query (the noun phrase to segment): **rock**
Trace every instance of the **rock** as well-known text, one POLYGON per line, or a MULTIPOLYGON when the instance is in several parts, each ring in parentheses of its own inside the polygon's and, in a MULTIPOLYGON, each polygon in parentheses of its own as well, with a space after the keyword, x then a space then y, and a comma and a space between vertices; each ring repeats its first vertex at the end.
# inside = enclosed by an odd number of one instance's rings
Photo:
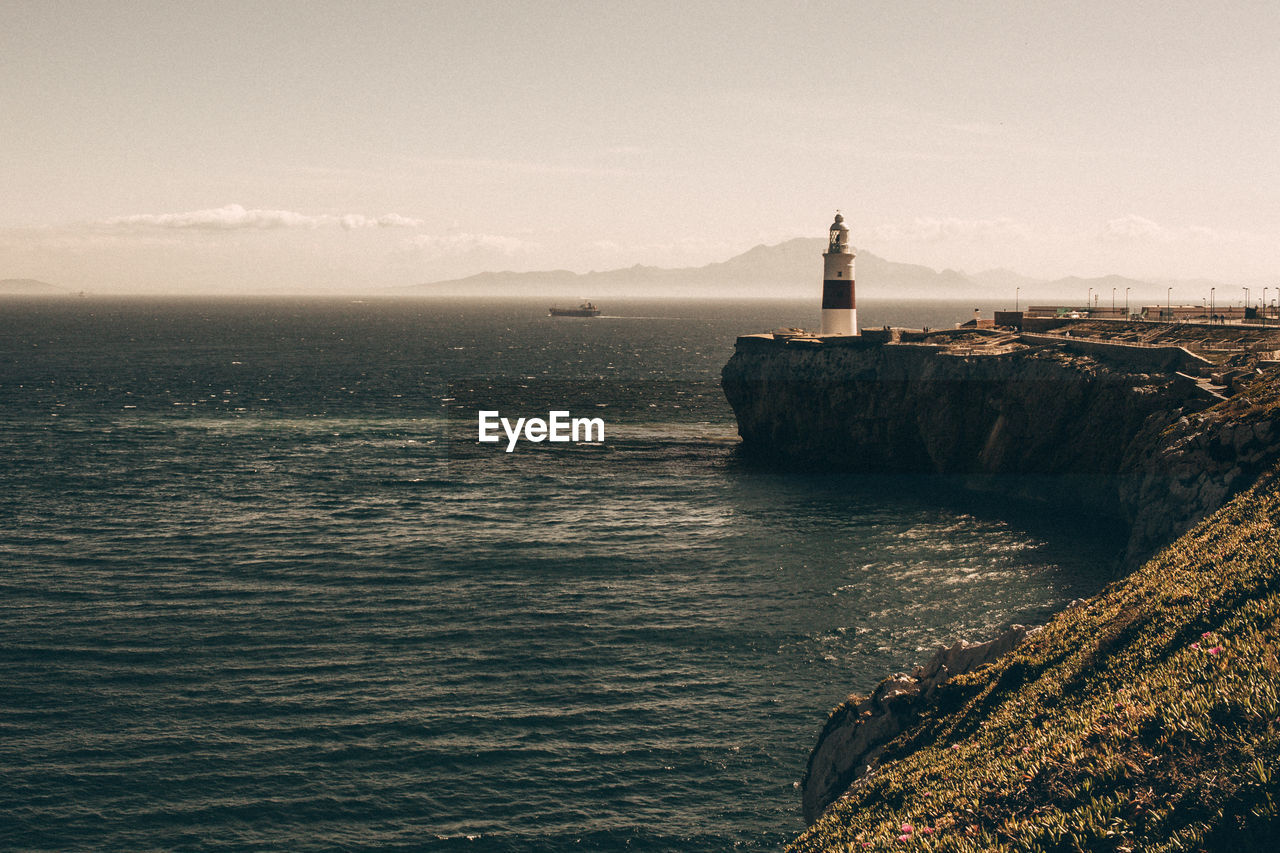
MULTIPOLYGON (((1133 566, 1213 512, 1280 459, 1280 434, 1274 414, 1280 405, 1280 375, 1272 373, 1247 383, 1247 396, 1213 405, 1192 382, 1067 353, 1053 346, 988 356, 955 357, 926 342, 884 344, 855 340, 804 348, 764 345, 744 337, 722 372, 722 385, 738 421, 743 451, 748 455, 826 470, 954 475, 967 486, 1123 519, 1131 528, 1124 562, 1133 566)), ((939 651, 909 676, 900 674, 882 682, 869 696, 852 696, 832 712, 809 759, 802 786, 803 813, 810 823, 854 782, 873 771, 889 743, 917 722, 946 680, 991 662, 1023 640, 1026 629, 1016 628, 985 644, 959 643, 939 651)))
POLYGON ((911 675, 897 674, 881 682, 869 697, 852 696, 832 712, 811 754, 801 786, 803 814, 810 824, 855 781, 872 770, 887 745, 899 734, 916 721, 939 687, 950 678, 976 669, 999 658, 1038 630, 1015 624, 993 640, 981 643, 958 642, 951 646, 938 649, 926 663, 916 668, 911 675))
POLYGON ((1228 485, 1224 482, 1215 480, 1207 483, 1200 491, 1198 498, 1202 512, 1200 517, 1207 515, 1221 506, 1228 492, 1228 485))
POLYGON ((745 454, 829 470, 941 474, 967 487, 1123 520, 1132 530, 1123 561, 1132 565, 1222 505, 1280 454, 1280 433, 1274 422, 1275 401, 1280 399, 1280 377, 1268 375, 1248 386, 1249 404, 1214 408, 1189 383, 1144 367, 1140 370, 1050 348, 1018 351, 996 356, 958 358, 928 344, 857 341, 800 349, 743 340, 722 372, 722 385, 736 415, 745 454))
POLYGON ((1247 424, 1242 424, 1235 432, 1233 445, 1237 454, 1241 453, 1245 447, 1253 441, 1256 435, 1254 426, 1247 424))
POLYGON ((859 343, 799 349, 743 341, 722 372, 722 384, 737 418, 745 454, 779 461, 853 471, 959 475, 976 487, 1004 491, 1015 497, 1065 505, 1100 514, 1126 514, 1110 476, 1121 470, 1153 416, 1161 430, 1199 404, 1181 382, 1108 367, 1089 357, 1050 350, 963 359, 945 355, 932 345, 859 343))

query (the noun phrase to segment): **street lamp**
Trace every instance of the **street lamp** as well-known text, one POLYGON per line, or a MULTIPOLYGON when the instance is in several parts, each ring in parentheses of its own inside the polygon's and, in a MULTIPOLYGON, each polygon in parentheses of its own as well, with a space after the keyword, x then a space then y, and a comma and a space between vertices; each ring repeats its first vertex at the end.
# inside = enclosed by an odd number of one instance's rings
POLYGON ((1171 301, 1171 292, 1172 288, 1170 286, 1167 290, 1167 315, 1170 322, 1172 322, 1171 301))
POLYGON ((1015 287, 1015 312, 1019 310, 1019 301, 1020 287, 1015 287))
POLYGON ((1245 296, 1244 305, 1241 322, 1243 325, 1249 304, 1250 290, 1247 286, 1243 288, 1245 296))
POLYGON ((1125 300, 1125 315, 1127 320, 1131 316, 1130 312, 1129 301, 1129 295, 1131 288, 1126 287, 1125 300))
POLYGON ((1210 296, 1210 305, 1211 323, 1212 321, 1212 317, 1216 312, 1215 303, 1215 299, 1216 287, 1211 287, 1210 296))
POLYGON ((1112 290, 1112 300, 1111 309, 1112 317, 1114 318, 1115 301, 1117 288, 1113 287, 1112 290))
POLYGON ((1088 290, 1086 302, 1086 314, 1089 313, 1090 307, 1092 303, 1092 287, 1089 287, 1088 290))

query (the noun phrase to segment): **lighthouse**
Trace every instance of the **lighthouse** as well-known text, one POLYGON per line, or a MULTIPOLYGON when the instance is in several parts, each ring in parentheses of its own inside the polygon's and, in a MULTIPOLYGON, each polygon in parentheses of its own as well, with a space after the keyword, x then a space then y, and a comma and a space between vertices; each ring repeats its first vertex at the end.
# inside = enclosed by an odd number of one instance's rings
POLYGON ((854 271, 854 254, 849 245, 848 229, 841 214, 837 212, 830 228, 828 250, 823 253, 824 263, 824 275, 821 320, 821 335, 845 336, 858 335, 856 313, 854 271))

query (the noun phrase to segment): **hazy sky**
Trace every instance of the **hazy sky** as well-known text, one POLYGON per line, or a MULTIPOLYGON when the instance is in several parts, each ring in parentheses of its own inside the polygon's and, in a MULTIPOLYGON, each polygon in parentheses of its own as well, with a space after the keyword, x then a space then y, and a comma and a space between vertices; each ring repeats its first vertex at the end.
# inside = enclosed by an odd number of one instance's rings
POLYGON ((1260 2, 751 2, 263 2, 85 2, 6 0, 0 7, 0 277, 34 277, 81 289, 247 290, 367 288, 409 284, 493 269, 604 269, 638 263, 678 267, 723 260, 758 243, 823 234, 836 207, 844 210, 857 245, 894 260, 976 271, 1003 266, 1034 276, 1120 274, 1280 284, 1280 3, 1260 2))

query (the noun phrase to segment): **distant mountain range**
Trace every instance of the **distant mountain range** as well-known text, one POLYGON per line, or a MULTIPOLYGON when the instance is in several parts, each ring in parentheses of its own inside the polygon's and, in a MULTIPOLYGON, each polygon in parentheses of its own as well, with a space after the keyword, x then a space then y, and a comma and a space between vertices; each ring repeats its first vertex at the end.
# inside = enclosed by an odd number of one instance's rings
MULTIPOLYGON (((564 270, 525 272, 486 272, 462 278, 413 286, 416 292, 454 295, 559 298, 681 297, 739 295, 749 297, 811 297, 820 285, 821 257, 827 242, 820 238, 797 238, 771 246, 759 245, 728 260, 699 267, 663 268, 642 265, 606 271, 579 273, 564 270)), ((1083 305, 1090 287, 1106 302, 1113 287, 1122 295, 1126 287, 1149 298, 1164 287, 1164 283, 1109 276, 1092 279, 1069 277, 1056 280, 1033 279, 1001 268, 971 275, 951 269, 938 271, 925 266, 889 261, 865 250, 857 250, 856 273, 859 295, 873 299, 994 297, 1007 298, 1012 305, 1017 287, 1024 306, 1034 299, 1075 300, 1083 305)))
MULTIPOLYGON (((473 297, 532 298, 563 302, 585 299, 699 297, 742 297, 815 298, 820 291, 821 257, 827 242, 820 238, 796 238, 772 246, 759 245, 727 260, 698 267, 668 268, 640 265, 613 270, 578 273, 567 270, 484 272, 467 277, 397 288, 398 293, 473 297)), ((1186 300, 1191 293, 1208 295, 1211 287, 1218 287, 1220 299, 1229 292, 1238 305, 1240 288, 1209 280, 1140 280, 1114 275, 1095 278, 1067 277, 1054 280, 1036 279, 1002 268, 972 274, 952 269, 937 270, 921 265, 890 261, 864 249, 857 250, 856 275, 858 298, 876 300, 982 298, 1012 308, 1016 297, 1024 308, 1033 303, 1083 305, 1091 288, 1100 306, 1109 307, 1113 287, 1120 301, 1129 288, 1133 305, 1163 302, 1169 286, 1174 287, 1173 301, 1186 300)), ((70 296, 66 288, 31 278, 0 278, 0 296, 70 296)))

